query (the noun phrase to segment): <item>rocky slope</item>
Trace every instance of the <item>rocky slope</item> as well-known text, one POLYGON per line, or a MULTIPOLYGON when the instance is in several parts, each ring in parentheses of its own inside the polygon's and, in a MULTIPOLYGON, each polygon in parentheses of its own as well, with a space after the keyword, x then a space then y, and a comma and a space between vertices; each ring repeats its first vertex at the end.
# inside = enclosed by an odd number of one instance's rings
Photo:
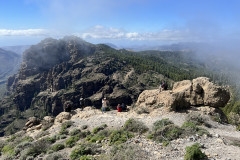
MULTIPOLYGON (((229 98, 229 91, 213 84, 206 78, 201 77, 190 81, 183 81, 175 83, 172 91, 163 91, 159 93, 159 91, 151 90, 144 91, 139 97, 135 106, 129 107, 129 112, 118 112, 114 110, 104 113, 97 109, 90 107, 85 107, 83 111, 76 109, 70 113, 66 112, 61 112, 55 119, 48 116, 41 121, 36 118, 30 118, 25 126, 25 130, 15 135, 24 135, 21 139, 32 139, 27 142, 12 136, 0 138, 3 144, 11 146, 20 141, 20 144, 14 149, 15 153, 12 159, 25 159, 29 158, 36 159, 52 159, 57 157, 64 159, 74 159, 73 155, 78 154, 82 156, 84 152, 77 152, 78 146, 90 145, 92 150, 97 147, 97 152, 87 153, 91 158, 100 159, 142 159, 156 160, 160 159, 173 160, 179 160, 183 159, 186 152, 185 148, 195 143, 200 143, 202 152, 207 155, 208 159, 215 160, 235 160, 239 159, 240 149, 240 132, 233 126, 226 124, 222 124, 212 120, 220 114, 217 111, 218 105, 210 105, 219 103, 216 102, 228 103, 222 99, 229 98), (163 142, 159 142, 154 139, 149 139, 149 135, 153 133, 157 121, 162 120, 167 118, 172 121, 174 125, 182 129, 182 136, 175 138, 169 142, 168 146, 163 142), (120 130, 126 127, 126 122, 131 118, 140 122, 139 131, 130 130, 134 134, 133 138, 129 138, 124 142, 125 150, 121 150, 120 144, 111 144, 112 139, 108 137, 107 133, 113 130, 120 130), (164 101, 157 99, 154 104, 152 99, 163 97, 177 98, 173 102, 179 99, 173 94, 185 92, 181 100, 189 102, 190 106, 186 109, 179 112, 169 110, 174 103, 165 104, 164 101), (40 141, 52 137, 63 137, 55 139, 52 143, 47 146, 47 151, 41 151, 34 154, 29 151, 31 147, 38 146, 40 141), (198 132, 188 132, 191 128, 183 129, 186 124, 191 124, 194 122, 201 122, 198 129, 202 128, 203 133, 198 132), (77 129, 82 130, 75 134, 80 136, 70 148, 68 143, 73 136, 77 129), (141 134, 140 129, 145 125, 150 131, 141 134), (60 149, 56 151, 53 146, 63 144, 65 145, 60 149), (195 94, 201 86, 205 94, 195 94), (142 112, 137 112, 144 106, 148 113, 142 112), (193 87, 196 83, 201 84, 198 88, 193 87), (204 96, 207 92, 211 93, 211 96, 204 96), (121 153, 118 153, 115 149, 117 146, 121 153), (52 124, 52 126, 46 128, 46 124, 52 124), (105 134, 102 140, 100 132, 105 134), (88 133, 89 136, 83 136, 83 133, 88 133), (67 123, 69 126, 62 129, 67 123), (191 99, 196 100, 197 95, 197 101, 191 101, 191 99), (110 154, 114 151, 114 155, 110 154), (23 144, 26 147, 22 148, 23 144)), ((3 151, 1 158, 4 159, 9 158, 11 152, 3 151)), ((132 126, 137 126, 136 124, 132 123, 132 126)), ((177 107, 183 108, 180 104, 177 107)))
POLYGON ((38 44, 32 46, 23 53, 23 61, 19 73, 9 78, 7 83, 8 93, 10 96, 1 101, 0 108, 0 126, 2 136, 7 130, 7 134, 16 132, 15 130, 23 127, 22 123, 18 123, 26 120, 29 116, 35 116, 42 117, 49 114, 55 116, 64 110, 66 103, 71 104, 73 109, 78 108, 80 96, 83 96, 85 105, 93 106, 97 108, 101 108, 101 99, 106 96, 110 105, 114 108, 119 103, 124 102, 129 105, 136 100, 139 94, 146 88, 155 87, 159 84, 162 79, 168 80, 171 84, 172 81, 162 75, 150 70, 143 73, 136 72, 134 66, 111 55, 112 52, 119 52, 105 45, 94 45, 86 42, 76 37, 71 36, 58 40, 49 38, 42 41, 38 44), (3 130, 7 126, 9 127, 3 130))

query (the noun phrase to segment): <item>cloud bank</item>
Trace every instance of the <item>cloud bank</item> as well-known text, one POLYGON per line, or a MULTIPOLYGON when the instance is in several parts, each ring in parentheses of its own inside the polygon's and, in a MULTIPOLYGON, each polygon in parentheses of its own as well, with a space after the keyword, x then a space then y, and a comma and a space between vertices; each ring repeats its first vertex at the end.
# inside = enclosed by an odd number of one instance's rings
POLYGON ((48 30, 42 29, 28 29, 20 30, 4 29, 0 29, 0 36, 49 36, 50 32, 48 30))

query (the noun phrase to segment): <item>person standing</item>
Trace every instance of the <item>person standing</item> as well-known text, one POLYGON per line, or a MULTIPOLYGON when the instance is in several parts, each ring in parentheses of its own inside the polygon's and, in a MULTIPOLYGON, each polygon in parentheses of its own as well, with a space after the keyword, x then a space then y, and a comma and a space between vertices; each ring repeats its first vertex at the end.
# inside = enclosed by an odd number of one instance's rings
POLYGON ((81 110, 83 111, 84 105, 84 100, 81 96, 79 100, 81 110))
POLYGON ((106 111, 107 105, 107 101, 105 97, 102 101, 102 113, 105 113, 106 111))

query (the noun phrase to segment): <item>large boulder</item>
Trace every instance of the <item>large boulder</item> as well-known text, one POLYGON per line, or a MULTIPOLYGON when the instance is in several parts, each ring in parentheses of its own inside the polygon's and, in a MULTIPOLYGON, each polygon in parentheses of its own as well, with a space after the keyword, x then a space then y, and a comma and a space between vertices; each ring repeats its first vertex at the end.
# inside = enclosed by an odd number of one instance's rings
POLYGON ((136 104, 137 105, 141 107, 154 107, 154 108, 163 106, 169 109, 170 110, 179 110, 183 109, 188 108, 191 106, 208 106, 216 108, 222 107, 226 105, 230 98, 230 94, 229 91, 222 87, 216 85, 209 81, 209 78, 204 77, 200 77, 198 78, 191 80, 193 81, 187 80, 181 81, 175 83, 172 90, 158 91, 160 90, 146 90, 141 93, 136 104))
POLYGON ((55 124, 64 122, 65 121, 70 120, 71 116, 72 115, 68 112, 61 112, 61 113, 57 115, 54 122, 55 124))

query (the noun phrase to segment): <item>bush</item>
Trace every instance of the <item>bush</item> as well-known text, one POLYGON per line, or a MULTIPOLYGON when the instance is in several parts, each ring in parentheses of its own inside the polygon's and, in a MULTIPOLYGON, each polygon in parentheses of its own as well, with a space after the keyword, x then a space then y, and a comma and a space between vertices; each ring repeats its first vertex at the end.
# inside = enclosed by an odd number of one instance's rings
POLYGON ((197 126, 194 122, 184 122, 184 123, 181 128, 184 130, 184 134, 187 135, 191 135, 196 134, 200 135, 200 136, 204 134, 209 135, 209 132, 206 130, 197 126))
POLYGON ((197 125, 201 125, 205 123, 206 122, 206 118, 204 117, 203 116, 203 115, 195 113, 191 113, 187 115, 186 120, 187 121, 189 121, 195 123, 197 125))
POLYGON ((106 138, 110 136, 111 132, 107 130, 103 130, 99 132, 95 135, 91 135, 87 136, 87 140, 90 142, 94 142, 101 141, 106 138))
POLYGON ((153 125, 155 126, 153 126, 154 128, 153 127, 154 131, 157 131, 158 129, 162 129, 163 127, 174 123, 168 119, 164 119, 156 121, 153 125))
POLYGON ((168 121, 162 120, 164 121, 157 121, 157 123, 154 123, 154 130, 152 134, 148 135, 148 138, 153 139, 155 141, 160 142, 169 141, 179 138, 182 133, 182 129, 176 126, 169 121, 168 121), (161 123, 163 122, 168 122, 166 123, 161 123))
POLYGON ((3 150, 1 150, 3 154, 6 154, 11 156, 15 155, 14 148, 14 147, 10 145, 6 145, 1 149, 3 150))
POLYGON ((136 144, 123 144, 114 146, 113 147, 110 151, 109 154, 102 155, 99 159, 110 160, 142 160, 149 159, 148 155, 136 144))
POLYGON ((9 142, 13 142, 17 137, 16 135, 13 135, 5 141, 9 142))
POLYGON ((61 129, 59 133, 61 135, 67 135, 68 133, 67 128, 71 127, 73 123, 72 121, 67 121, 63 123, 61 127, 61 129))
POLYGON ((75 129, 71 131, 70 134, 72 136, 74 136, 80 133, 82 131, 79 129, 75 129))
POLYGON ((6 141, 0 140, 0 152, 2 149, 7 143, 6 141))
POLYGON ((58 139, 56 135, 53 135, 55 136, 45 138, 46 141, 52 144, 56 142, 57 138, 58 139))
POLYGON ((107 126, 108 125, 104 124, 100 126, 93 129, 92 133, 93 131, 93 135, 94 134, 98 133, 100 130, 104 130, 107 126))
POLYGON ((76 142, 81 138, 78 136, 71 136, 71 137, 67 139, 65 143, 66 145, 66 147, 70 147, 71 148, 76 145, 76 142))
POLYGON ((198 143, 196 143, 191 146, 186 147, 186 153, 184 157, 184 160, 200 160, 207 159, 207 156, 203 153, 202 152, 200 149, 200 147, 198 143))
POLYGON ((130 119, 126 121, 124 126, 123 129, 124 130, 132 132, 136 132, 141 134, 146 132, 147 130, 148 132, 148 128, 144 123, 134 119, 130 119))
POLYGON ((64 149, 66 147, 62 144, 56 144, 52 146, 51 149, 56 152, 57 151, 64 149))
POLYGON ((114 145, 116 145, 126 142, 128 139, 133 137, 133 135, 127 131, 120 130, 116 130, 112 132, 110 136, 110 143, 109 141, 110 145, 116 144, 114 145))
POLYGON ((42 153, 46 153, 47 150, 50 145, 47 141, 43 139, 44 140, 35 141, 37 142, 33 143, 33 145, 28 149, 27 150, 24 156, 25 157, 31 156, 35 157, 40 154, 42 153))
POLYGON ((58 153, 53 153, 49 155, 46 157, 46 160, 58 160, 62 158, 62 155, 58 153))
POLYGON ((22 142, 31 142, 35 139, 31 138, 33 137, 28 136, 24 137, 21 141, 22 142))
POLYGON ((32 143, 28 142, 22 142, 16 146, 14 150, 16 154, 18 154, 25 149, 31 147, 32 145, 32 143))
POLYGON ((70 155, 70 158, 75 160, 76 159, 81 159, 85 160, 83 159, 89 160, 87 159, 85 158, 91 158, 91 156, 86 156, 89 155, 93 155, 97 152, 96 150, 96 146, 95 146, 88 144, 81 144, 80 146, 72 151, 70 155))

